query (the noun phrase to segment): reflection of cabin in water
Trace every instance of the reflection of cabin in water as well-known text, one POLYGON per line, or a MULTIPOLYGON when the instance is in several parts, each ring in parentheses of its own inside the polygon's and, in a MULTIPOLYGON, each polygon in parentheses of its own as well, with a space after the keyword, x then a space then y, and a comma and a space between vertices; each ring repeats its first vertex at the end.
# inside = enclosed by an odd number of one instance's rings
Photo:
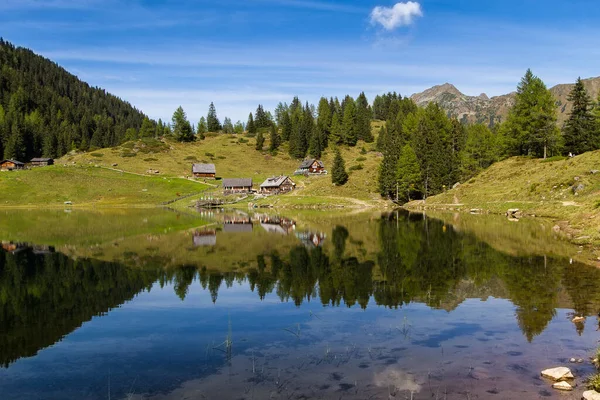
POLYGON ((240 213, 238 214, 230 214, 224 215, 224 222, 223 231, 226 232, 231 233, 252 232, 253 226, 250 216, 246 214, 240 213))
POLYGON ((196 230, 193 234, 193 244, 195 247, 210 246, 216 246, 216 230, 196 230))
POLYGON ((264 194, 272 194, 285 193, 294 190, 296 184, 287 176, 279 176, 275 177, 269 178, 263 182, 260 186, 260 192, 264 194))
POLYGON ((308 247, 321 247, 326 237, 324 233, 305 232, 301 232, 296 234, 297 238, 300 239, 303 244, 308 247))
POLYGON ((251 178, 234 178, 232 179, 223 179, 222 185, 224 190, 224 194, 249 193, 252 191, 253 182, 251 178))
POLYGON ((3 241, 1 245, 1 246, 3 250, 12 254, 15 254, 28 248, 27 244, 22 243, 18 243, 6 241, 3 241))
POLYGON ((295 230, 295 221, 290 219, 277 216, 262 215, 258 218, 261 225, 267 232, 272 233, 276 233, 285 235, 289 234, 295 230))
POLYGON ((0 170, 4 171, 21 170, 25 168, 25 164, 21 162, 14 160, 7 159, 9 160, 4 160, 0 161, 0 170))

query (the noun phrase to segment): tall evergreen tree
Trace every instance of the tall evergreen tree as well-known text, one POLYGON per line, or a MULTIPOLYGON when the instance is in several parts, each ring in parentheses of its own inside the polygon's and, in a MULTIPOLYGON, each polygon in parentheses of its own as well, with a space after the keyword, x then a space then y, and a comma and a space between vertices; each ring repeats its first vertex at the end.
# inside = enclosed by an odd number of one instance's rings
POLYGON ((292 124, 289 112, 285 112, 282 116, 281 129, 282 127, 282 141, 286 141, 290 140, 290 138, 292 130, 292 124))
POLYGON ((324 141, 322 128, 319 126, 314 127, 314 132, 311 138, 309 148, 309 152, 312 157, 317 159, 321 158, 324 149, 323 145, 324 141))
POLYGON ((557 119, 556 114, 555 101, 552 95, 540 78, 537 77, 528 69, 517 88, 515 104, 510 111, 506 121, 502 126, 502 133, 506 155, 532 155, 545 158, 549 152, 553 152, 557 150, 559 143, 559 133, 555 124, 557 119))
POLYGON ((246 128, 249 136, 253 136, 255 135, 257 131, 256 127, 252 113, 250 113, 248 119, 247 125, 246 128))
POLYGON ((318 116, 317 119, 317 128, 320 132, 321 140, 320 146, 326 147, 328 143, 328 139, 331 131, 332 112, 329 101, 325 97, 321 97, 318 106, 317 112, 318 116))
POLYGON ((370 143, 374 140, 371 130, 371 126, 372 112, 365 94, 361 92, 356 101, 356 125, 357 135, 358 139, 370 143))
POLYGON ((256 128, 260 129, 261 128, 267 128, 271 125, 272 121, 270 119, 268 115, 264 110, 263 106, 259 104, 256 111, 254 121, 256 128))
POLYGON ((256 138, 256 150, 261 151, 263 150, 264 142, 265 141, 262 131, 258 131, 256 138))
POLYGON ((406 200, 411 201, 411 193, 420 193, 420 185, 422 180, 420 167, 418 161, 416 153, 408 143, 401 150, 398 162, 397 177, 398 186, 397 187, 397 201, 406 200))
POLYGON ((199 120, 198 124, 197 131, 196 130, 198 136, 201 140, 205 140, 205 135, 208 131, 206 119, 203 115, 199 120))
POLYGON ((573 107, 563 129, 564 147, 565 153, 579 154, 588 151, 597 149, 600 144, 598 142, 596 121, 592 112, 592 103, 590 98, 581 79, 582 78, 578 78, 576 83, 569 95, 567 99, 573 103, 573 107))
POLYGON ((227 134, 233 134, 234 132, 234 127, 232 122, 230 118, 226 117, 225 117, 222 128, 224 133, 227 134))
POLYGON ((209 132, 217 132, 221 130, 221 125, 219 120, 217 116, 216 109, 213 102, 210 103, 208 114, 207 117, 207 128, 209 132))
POLYGON ((467 134, 467 140, 464 148, 461 152, 461 179, 468 180, 482 170, 488 167, 498 159, 498 150, 495 136, 488 127, 482 124, 471 125, 466 128, 467 134))
POLYGON ((152 123, 149 118, 145 117, 143 121, 139 133, 139 137, 143 138, 152 137, 154 136, 156 131, 155 127, 152 123))
POLYGON ((341 120, 339 112, 337 111, 333 113, 329 137, 328 142, 333 143, 331 144, 338 145, 344 143, 344 136, 343 136, 341 120))
POLYGON ((173 129, 173 133, 176 139, 181 142, 190 142, 195 140, 195 138, 191 124, 188 120, 185 112, 181 106, 179 106, 173 115, 172 120, 173 129))
POLYGON ((350 96, 346 96, 343 108, 344 110, 342 124, 342 130, 344 137, 344 143, 350 146, 355 146, 358 140, 357 111, 355 102, 350 96))
POLYGON ((270 151, 274 151, 278 149, 281 143, 281 138, 278 132, 278 129, 275 124, 272 124, 271 128, 270 137, 269 149, 270 151))
POLYGON ((335 156, 332 168, 332 183, 337 186, 341 186, 345 184, 348 180, 348 173, 346 172, 344 160, 338 147, 335 151, 335 156))

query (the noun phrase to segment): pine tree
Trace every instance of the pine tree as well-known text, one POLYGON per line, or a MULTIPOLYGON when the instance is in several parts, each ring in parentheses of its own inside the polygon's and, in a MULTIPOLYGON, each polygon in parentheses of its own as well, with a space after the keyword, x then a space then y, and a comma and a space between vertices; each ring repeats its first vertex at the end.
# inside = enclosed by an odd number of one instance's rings
POLYGON ((173 115, 172 119, 173 129, 173 133, 176 139, 181 142, 190 142, 195 140, 195 138, 191 124, 188 120, 185 112, 181 106, 179 106, 173 115))
POLYGON ((290 116, 289 112, 285 112, 282 116, 281 129, 282 127, 282 140, 285 141, 289 141, 292 130, 292 125, 290 116))
POLYGON ((369 106, 368 101, 364 92, 361 92, 356 101, 356 127, 357 135, 358 139, 370 143, 374 140, 371 130, 371 126, 372 112, 369 106))
POLYGON ((596 122, 592 113, 592 103, 581 79, 582 78, 578 78, 576 83, 569 95, 567 99, 573 103, 573 107, 568 119, 563 127, 564 153, 580 154, 584 152, 597 149, 599 144, 596 139, 596 122))
POLYGON ((346 96, 344 103, 344 109, 342 125, 342 130, 344 137, 344 143, 350 146, 355 146, 358 140, 357 121, 357 114, 356 105, 354 101, 350 96, 346 96))
POLYGON ((495 136, 486 125, 479 124, 471 125, 466 128, 467 134, 467 138, 465 146, 461 153, 461 160, 460 164, 461 170, 461 179, 468 180, 482 170, 488 167, 498 159, 498 150, 495 136))
POLYGON ((320 159, 322 155, 322 151, 324 150, 323 145, 323 136, 322 127, 316 126, 310 142, 309 149, 310 154, 313 158, 320 159))
POLYGON ((265 140, 263 136, 262 131, 258 131, 258 133, 256 137, 256 150, 260 151, 264 150, 263 149, 264 142, 265 140))
POLYGON ((243 134, 245 128, 242 122, 238 120, 234 125, 234 133, 237 134, 243 134))
POLYGON ((263 106, 259 104, 256 111, 254 121, 255 125, 257 129, 264 128, 268 128, 271 124, 272 123, 270 118, 266 112, 264 110, 263 106))
POLYGON ((411 193, 420 192, 421 172, 416 153, 408 143, 401 150, 398 162, 397 175, 397 180, 398 184, 397 191, 397 200, 403 199, 410 201, 410 197, 411 193))
POLYGON ((559 133, 556 127, 556 116, 555 101, 552 95, 540 78, 534 76, 531 70, 528 70, 517 87, 517 93, 515 103, 502 127, 502 133, 506 155, 532 155, 545 158, 549 152, 553 152, 558 148, 559 133))
POLYGON ((317 127, 320 131, 321 139, 321 145, 323 149, 327 147, 328 143, 328 139, 331 131, 332 111, 330 107, 330 104, 326 98, 322 97, 319 102, 317 111, 318 115, 317 120, 317 127))
POLYGON ((384 126, 381 126, 377 139, 376 146, 377 151, 382 152, 383 152, 385 148, 386 138, 386 131, 384 126))
POLYGON ((329 142, 335 145, 343 144, 344 138, 342 132, 342 127, 340 119, 340 116, 338 112, 334 112, 332 118, 331 128, 330 129, 329 142))
POLYGON ((252 136, 256 135, 257 130, 256 127, 252 113, 250 113, 248 119, 247 125, 246 127, 248 134, 248 136, 252 136))
POLYGON ((233 134, 234 132, 234 127, 232 122, 230 118, 226 117, 225 117, 222 128, 224 134, 233 134))
POLYGON ((274 151, 276 151, 279 147, 281 143, 281 138, 278 132, 278 130, 274 123, 271 127, 270 138, 269 150, 273 152, 274 151))
POLYGON ((348 174, 345 168, 345 162, 338 148, 336 148, 335 152, 335 156, 332 169, 332 183, 337 186, 341 186, 345 184, 348 180, 348 174))
POLYGON ((198 122, 197 131, 197 135, 199 139, 204 140, 205 138, 205 134, 208 132, 206 119, 203 115, 198 122))
POLYGON ((217 132, 221 130, 221 125, 219 120, 217 116, 216 109, 213 102, 210 103, 208 114, 207 117, 207 126, 208 132, 217 132))
POLYGON ((153 137, 155 133, 155 127, 152 123, 149 118, 145 117, 143 121, 139 133, 139 137, 143 138, 146 137, 153 137))

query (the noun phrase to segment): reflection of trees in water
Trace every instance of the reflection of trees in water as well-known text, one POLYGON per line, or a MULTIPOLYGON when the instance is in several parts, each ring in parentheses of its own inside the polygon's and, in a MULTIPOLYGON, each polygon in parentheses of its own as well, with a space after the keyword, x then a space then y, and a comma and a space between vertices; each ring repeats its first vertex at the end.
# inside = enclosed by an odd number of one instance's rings
POLYGON ((20 357, 33 355, 41 348, 51 345, 92 317, 104 313, 128 300, 157 281, 161 287, 169 283, 173 285, 175 293, 183 300, 196 280, 210 295, 212 301, 216 303, 221 286, 246 281, 261 300, 273 292, 283 301, 292 301, 297 305, 318 297, 322 304, 336 306, 343 304, 366 308, 370 300, 381 306, 396 308, 412 302, 422 302, 432 307, 451 310, 468 297, 502 297, 510 299, 516 306, 517 322, 529 341, 542 332, 553 317, 557 307, 572 308, 577 315, 591 315, 600 309, 600 270, 545 257, 514 257, 499 252, 468 234, 459 233, 439 221, 405 213, 394 213, 383 216, 377 223, 377 256, 372 260, 361 260, 347 255, 347 244, 353 234, 344 226, 333 227, 330 247, 307 247, 299 244, 284 254, 272 251, 247 261, 252 267, 245 272, 220 273, 190 265, 164 270, 159 267, 164 262, 158 254, 152 261, 156 269, 132 269, 117 264, 92 260, 73 260, 59 253, 37 254, 30 248, 13 254, 0 249, 0 361, 4 366, 20 357))

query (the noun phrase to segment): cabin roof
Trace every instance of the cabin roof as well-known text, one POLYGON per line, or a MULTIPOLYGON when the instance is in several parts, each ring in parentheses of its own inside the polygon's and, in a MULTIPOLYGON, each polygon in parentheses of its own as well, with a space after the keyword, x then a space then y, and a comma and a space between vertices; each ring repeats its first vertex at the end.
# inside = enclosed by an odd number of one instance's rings
POLYGON ((309 169, 316 160, 319 166, 320 167, 324 168, 324 165, 322 161, 314 159, 307 159, 303 161, 300 166, 299 169, 309 169))
POLYGON ((253 226, 250 222, 245 224, 224 224, 223 229, 224 232, 233 233, 239 233, 252 232, 253 230, 253 226))
POLYGON ((228 179, 223 179, 222 183, 223 187, 251 187, 253 186, 253 182, 251 178, 226 178, 228 179))
POLYGON ((192 171, 194 173, 215 174, 216 174, 216 169, 214 164, 193 164, 192 171))
POLYGON ((54 160, 51 158, 35 158, 31 159, 31 162, 48 162, 54 160))
POLYGON ((14 160, 10 159, 6 159, 1 161, 0 160, 0 164, 2 164, 6 162, 10 162, 15 164, 16 165, 25 165, 25 164, 19 161, 14 160))
MULTIPOLYGON (((290 178, 287 176, 281 176, 277 177, 272 177, 265 180, 260 186, 261 188, 274 187, 278 187, 282 185, 285 181, 285 180, 290 178)), ((291 184, 295 185, 293 182, 291 184)))

